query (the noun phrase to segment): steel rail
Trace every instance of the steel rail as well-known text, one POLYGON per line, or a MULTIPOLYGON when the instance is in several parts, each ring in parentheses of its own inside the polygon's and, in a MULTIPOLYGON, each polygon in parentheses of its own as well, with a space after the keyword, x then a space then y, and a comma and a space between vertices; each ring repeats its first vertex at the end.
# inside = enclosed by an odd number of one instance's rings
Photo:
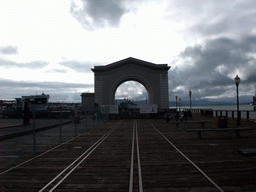
POLYGON ((219 187, 212 179, 208 176, 193 162, 186 156, 171 142, 162 134, 164 133, 162 133, 149 121, 148 121, 155 130, 170 144, 175 149, 188 161, 204 176, 209 182, 217 188, 220 192, 224 192, 224 190, 219 187))
POLYGON ((118 126, 122 121, 119 121, 113 128, 106 133, 98 140, 89 148, 81 155, 67 167, 54 178, 41 189, 40 188, 39 192, 42 192, 54 182, 62 176, 63 176, 58 182, 58 183, 53 186, 49 191, 52 191, 58 187, 73 171, 86 159, 87 159, 90 154, 108 137, 118 126), (64 173, 68 171, 69 169, 70 171, 64 175, 64 173), (78 162, 76 165, 74 164, 77 162, 78 162), (71 167, 74 166, 73 168, 71 167))
POLYGON ((133 131, 132 140, 132 144, 131 159, 130 174, 129 188, 129 192, 132 192, 133 190, 133 177, 134 161, 134 143, 135 131, 134 120, 133 123, 133 131))
POLYGON ((139 192, 143 192, 142 176, 141 168, 140 159, 139 146, 138 135, 137 124, 137 120, 135 120, 136 125, 135 129, 136 127, 136 139, 137 151, 137 155, 138 169, 139 185, 139 192))
POLYGON ((133 177, 134 163, 134 158, 135 136, 136 138, 136 147, 137 157, 138 171, 139 187, 139 192, 143 192, 143 187, 142 176, 140 160, 139 146, 138 137, 137 124, 137 120, 134 120, 133 123, 133 129, 132 146, 131 159, 130 176, 129 188, 129 192, 132 192, 133 190, 133 177))

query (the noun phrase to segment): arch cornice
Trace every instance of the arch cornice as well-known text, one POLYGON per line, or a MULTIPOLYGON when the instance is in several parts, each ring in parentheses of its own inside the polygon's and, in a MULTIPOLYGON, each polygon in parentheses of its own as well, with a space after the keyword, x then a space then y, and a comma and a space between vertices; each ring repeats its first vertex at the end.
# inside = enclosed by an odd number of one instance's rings
POLYGON ((171 67, 166 64, 156 64, 148 62, 134 58, 130 57, 125 59, 103 66, 94 66, 94 68, 90 70, 92 70, 94 72, 106 71, 114 69, 125 65, 131 63, 142 66, 148 68, 156 70, 169 70, 170 68, 171 67))

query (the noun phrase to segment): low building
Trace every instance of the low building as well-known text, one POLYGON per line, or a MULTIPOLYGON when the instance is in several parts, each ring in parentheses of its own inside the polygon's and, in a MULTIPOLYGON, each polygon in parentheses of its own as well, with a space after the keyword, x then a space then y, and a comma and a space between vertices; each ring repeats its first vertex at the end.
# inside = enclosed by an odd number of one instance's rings
POLYGON ((82 100, 82 110, 83 112, 87 112, 88 114, 92 114, 94 110, 95 105, 96 105, 94 100, 95 94, 93 93, 83 93, 81 94, 82 100))

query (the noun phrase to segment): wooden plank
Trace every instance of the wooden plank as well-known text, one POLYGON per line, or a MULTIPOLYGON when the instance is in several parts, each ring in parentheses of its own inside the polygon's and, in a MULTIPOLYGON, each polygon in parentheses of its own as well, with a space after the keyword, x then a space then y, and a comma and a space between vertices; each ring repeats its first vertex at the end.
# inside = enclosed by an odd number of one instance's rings
POLYGON ((245 156, 255 156, 256 154, 256 149, 239 149, 239 151, 238 149, 239 153, 243 154, 245 156))
POLYGON ((240 130, 239 131, 245 130, 249 130, 252 128, 246 127, 244 128, 228 128, 214 129, 188 129, 185 131, 190 132, 199 132, 197 131, 203 132, 218 131, 236 131, 240 130))
POLYGON ((169 124, 176 124, 176 128, 179 128, 179 124, 188 124, 197 123, 201 123, 202 125, 202 127, 204 127, 204 123, 210 123, 213 121, 184 121, 180 122, 169 122, 169 124))
POLYGON ((198 138, 200 139, 202 138, 201 134, 202 132, 206 132, 217 131, 217 132, 220 131, 235 131, 236 133, 236 138, 239 138, 240 137, 239 132, 240 131, 245 130, 249 130, 252 128, 247 127, 245 128, 229 128, 213 129, 189 129, 185 131, 190 132, 197 132, 198 134, 198 138))

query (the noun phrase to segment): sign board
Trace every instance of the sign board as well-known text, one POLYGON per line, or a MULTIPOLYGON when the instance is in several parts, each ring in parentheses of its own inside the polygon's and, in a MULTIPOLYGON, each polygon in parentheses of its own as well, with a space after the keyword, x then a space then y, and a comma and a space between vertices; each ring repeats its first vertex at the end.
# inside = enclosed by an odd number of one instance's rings
POLYGON ((146 114, 153 113, 157 113, 157 104, 146 104, 148 105, 144 105, 140 106, 140 113, 143 114, 143 113, 146 114))
POLYGON ((102 105, 101 108, 101 113, 104 114, 118 114, 118 105, 102 105))

